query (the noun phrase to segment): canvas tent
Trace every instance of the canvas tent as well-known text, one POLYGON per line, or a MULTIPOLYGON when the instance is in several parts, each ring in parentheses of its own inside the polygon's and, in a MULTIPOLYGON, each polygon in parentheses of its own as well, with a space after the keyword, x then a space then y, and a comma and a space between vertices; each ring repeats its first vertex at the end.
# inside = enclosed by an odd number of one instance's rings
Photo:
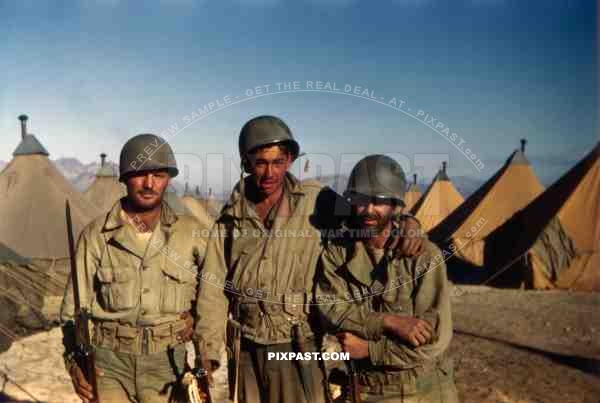
POLYGON ((116 202, 118 200, 126 195, 127 193, 125 186, 120 182, 112 166, 106 162, 106 153, 100 154, 101 162, 100 168, 98 170, 94 181, 84 193, 85 198, 92 204, 97 207, 98 214, 104 213, 110 210, 116 202))
POLYGON ((414 205, 418 202, 422 195, 420 188, 417 183, 417 174, 413 174, 413 182, 409 186, 405 195, 405 211, 410 211, 414 205))
MULTIPOLYGON (((0 314, 0 328, 10 329, 12 333, 17 333, 21 336, 46 327, 50 322, 58 320, 58 304, 50 302, 58 302, 58 298, 53 296, 63 295, 65 283, 52 272, 36 265, 30 260, 19 255, 0 242, 0 304, 3 308, 0 314)), ((10 333, 0 332, 0 352, 9 348, 13 340, 10 333)))
POLYGON ((21 141, 13 153, 13 158, 0 174, 0 210, 2 214, 0 225, 0 298, 8 314, 0 319, 4 325, 13 328, 19 323, 31 330, 45 326, 46 320, 56 319, 69 272, 68 249, 65 212, 66 199, 70 201, 75 237, 93 217, 94 209, 60 172, 48 158, 49 153, 33 134, 28 134, 26 128, 27 116, 21 115, 21 141))
POLYGON ((531 288, 562 288, 586 291, 600 291, 600 142, 593 150, 557 181, 516 215, 489 235, 486 245, 486 265, 492 269, 493 276, 490 280, 495 284, 510 286, 523 286, 531 288))
POLYGON ((0 264, 4 263, 25 264, 29 264, 29 259, 22 257, 12 250, 5 245, 0 242, 0 264))
POLYGON ((60 172, 48 158, 49 154, 33 134, 27 134, 23 127, 21 141, 13 154, 13 158, 0 174, 0 209, 2 216, 0 223, 0 241, 19 255, 28 258, 54 260, 69 257, 66 232, 65 211, 65 200, 70 201, 73 224, 77 235, 94 216, 94 209, 60 172))
POLYGON ((543 192, 544 188, 534 172, 525 154, 525 142, 524 138, 521 142, 521 149, 513 152, 502 167, 485 183, 464 202, 429 233, 430 239, 444 247, 454 244, 456 252, 456 257, 470 265, 482 267, 484 263, 484 249, 486 236, 543 192))
POLYGON ((429 231, 436 226, 449 214, 453 211, 464 201, 463 197, 454 186, 447 174, 447 163, 444 161, 442 167, 436 175, 428 189, 418 202, 414 205, 411 211, 421 223, 423 230, 429 231))
POLYGON ((220 212, 223 206, 223 203, 216 199, 212 191, 212 188, 209 188, 208 196, 207 196, 206 200, 198 199, 207 205, 206 206, 207 210, 212 217, 217 217, 220 212))
POLYGON ((206 198, 202 197, 198 185, 195 190, 195 198, 200 203, 214 222, 218 216, 224 204, 215 198, 212 192, 212 188, 209 188, 208 194, 206 198))
POLYGON ((189 190, 189 186, 186 181, 184 194, 181 200, 182 202, 190 212, 201 224, 203 229, 210 229, 214 223, 215 217, 210 215, 207 211, 206 206, 202 204, 202 202, 195 197, 193 193, 189 190))
POLYGON ((174 212, 179 216, 186 216, 195 217, 187 206, 183 203, 182 199, 178 196, 174 187, 171 183, 164 194, 164 199, 174 212))

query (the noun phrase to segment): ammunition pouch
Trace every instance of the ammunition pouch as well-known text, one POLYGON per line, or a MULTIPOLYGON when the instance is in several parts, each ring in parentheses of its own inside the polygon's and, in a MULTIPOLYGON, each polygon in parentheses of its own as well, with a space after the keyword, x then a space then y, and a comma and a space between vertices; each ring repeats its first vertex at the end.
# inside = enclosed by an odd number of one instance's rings
POLYGON ((394 369, 378 368, 372 371, 362 371, 359 375, 359 383, 363 388, 363 392, 376 395, 392 393, 400 393, 406 396, 428 393, 442 383, 454 382, 453 363, 450 358, 444 357, 433 362, 419 365, 413 368, 405 369, 394 369))
POLYGON ((248 338, 257 342, 267 344, 291 342, 291 328, 293 323, 297 322, 301 324, 303 333, 307 336, 312 336, 312 330, 308 322, 310 306, 309 294, 303 292, 280 295, 263 300, 249 297, 237 297, 232 301, 234 318, 239 321, 242 327, 244 337, 248 338))
POLYGON ((142 326, 138 327, 125 325, 120 324, 116 322, 99 322, 95 323, 92 343, 97 347, 105 348, 117 352, 127 353, 137 355, 147 355, 165 351, 177 345, 182 344, 182 341, 178 340, 178 334, 187 327, 184 319, 151 326, 142 326))

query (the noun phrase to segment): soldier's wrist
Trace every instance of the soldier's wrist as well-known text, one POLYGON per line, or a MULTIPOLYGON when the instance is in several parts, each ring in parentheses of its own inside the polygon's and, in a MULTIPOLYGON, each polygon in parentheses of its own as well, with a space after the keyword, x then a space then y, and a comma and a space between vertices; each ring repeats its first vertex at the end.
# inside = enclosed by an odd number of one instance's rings
POLYGON ((387 315, 380 313, 372 313, 368 315, 364 325, 365 338, 369 340, 378 340, 382 335, 385 330, 385 326, 384 322, 387 315))
POLYGON ((383 318, 383 325, 384 331, 388 331, 388 332, 392 331, 395 327, 396 320, 393 314, 385 314, 383 318))

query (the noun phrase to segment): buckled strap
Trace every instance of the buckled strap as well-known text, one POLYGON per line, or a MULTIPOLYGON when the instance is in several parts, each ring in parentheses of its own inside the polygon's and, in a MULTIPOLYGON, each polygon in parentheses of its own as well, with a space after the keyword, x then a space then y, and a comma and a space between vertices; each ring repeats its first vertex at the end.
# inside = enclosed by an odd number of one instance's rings
POLYGON ((300 314, 306 305, 307 307, 309 302, 309 294, 305 292, 299 292, 297 293, 279 294, 276 298, 271 296, 265 299, 255 298, 257 297, 241 296, 237 297, 232 300, 233 306, 231 310, 233 313, 237 312, 239 313, 241 305, 257 305, 257 309, 264 309, 268 313, 277 313, 283 310, 290 314, 300 314))
POLYGON ((140 327, 124 325, 119 324, 115 322, 97 322, 94 328, 93 342, 96 346, 109 349, 118 352, 124 352, 139 355, 145 355, 165 351, 169 348, 182 343, 178 339, 178 333, 185 329, 186 325, 185 320, 179 320, 154 326, 144 326, 140 327))
POLYGON ((371 371, 367 370, 359 373, 359 383, 363 386, 368 393, 381 394, 385 391, 392 392, 401 392, 409 395, 430 390, 437 379, 434 373, 444 359, 439 358, 430 362, 427 362, 412 368, 403 369, 399 369, 380 367, 376 370, 371 371))

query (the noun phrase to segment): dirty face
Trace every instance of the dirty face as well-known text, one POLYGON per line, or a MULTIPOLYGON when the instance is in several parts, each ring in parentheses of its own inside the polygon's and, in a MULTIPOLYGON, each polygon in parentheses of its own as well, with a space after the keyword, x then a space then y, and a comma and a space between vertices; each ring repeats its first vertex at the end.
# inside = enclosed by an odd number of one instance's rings
POLYGON ((127 177, 125 182, 127 189, 127 197, 129 202, 138 209, 143 210, 151 210, 160 206, 163 196, 170 182, 170 177, 167 170, 157 170, 136 172, 127 177))
POLYGON ((360 228, 371 230, 375 234, 386 229, 391 222, 398 210, 396 204, 393 200, 372 198, 370 197, 358 195, 354 195, 351 199, 355 221, 360 228))
POLYGON ((260 148, 249 156, 249 160, 251 167, 251 173, 258 189, 262 193, 267 196, 271 195, 280 189, 283 185, 286 174, 293 162, 292 156, 284 146, 278 145, 274 145, 260 148))

